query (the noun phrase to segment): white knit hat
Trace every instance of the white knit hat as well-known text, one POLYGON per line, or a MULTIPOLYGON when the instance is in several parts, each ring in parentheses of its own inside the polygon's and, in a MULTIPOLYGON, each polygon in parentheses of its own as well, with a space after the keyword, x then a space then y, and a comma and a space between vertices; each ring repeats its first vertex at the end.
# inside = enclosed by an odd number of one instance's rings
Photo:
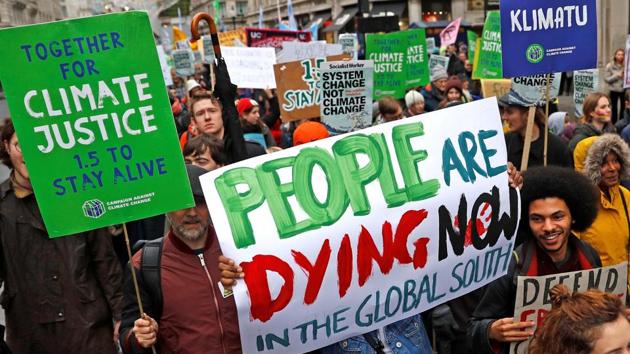
POLYGON ((405 96, 405 101, 406 107, 411 107, 414 103, 419 102, 424 102, 424 98, 421 93, 415 90, 410 90, 405 96))

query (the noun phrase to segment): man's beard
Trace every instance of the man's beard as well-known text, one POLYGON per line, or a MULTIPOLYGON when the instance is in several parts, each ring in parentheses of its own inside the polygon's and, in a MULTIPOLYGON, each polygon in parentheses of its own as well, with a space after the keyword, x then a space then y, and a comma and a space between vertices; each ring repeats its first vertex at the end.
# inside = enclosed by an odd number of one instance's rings
POLYGON ((169 217, 173 230, 174 234, 179 237, 185 239, 189 241, 197 241, 207 234, 209 222, 205 222, 198 217, 183 219, 182 223, 178 224, 174 223, 172 219, 169 217), (195 222, 200 224, 199 228, 191 229, 185 227, 185 222, 195 222))

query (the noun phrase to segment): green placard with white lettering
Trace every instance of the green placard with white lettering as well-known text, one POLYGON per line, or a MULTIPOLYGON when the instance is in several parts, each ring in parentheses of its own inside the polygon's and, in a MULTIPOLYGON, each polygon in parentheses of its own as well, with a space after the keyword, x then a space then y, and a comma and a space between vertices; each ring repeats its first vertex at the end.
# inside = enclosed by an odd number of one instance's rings
POLYGON ((0 65, 0 78, 5 89, 10 110, 38 204, 50 237, 61 236, 165 213, 194 205, 165 87, 148 16, 143 12, 122 13, 0 30, 0 55, 8 65, 0 65))
POLYGON ((473 79, 499 79, 503 78, 502 59, 501 21, 499 11, 489 11, 487 15, 480 40, 480 45, 475 48, 474 66, 472 75, 473 79))
POLYGON ((424 85, 429 82, 428 58, 426 48, 426 38, 424 28, 384 34, 367 34, 366 41, 366 59, 374 61, 374 88, 373 95, 374 99, 379 99, 385 96, 392 96, 396 98, 402 98, 408 89, 424 85))

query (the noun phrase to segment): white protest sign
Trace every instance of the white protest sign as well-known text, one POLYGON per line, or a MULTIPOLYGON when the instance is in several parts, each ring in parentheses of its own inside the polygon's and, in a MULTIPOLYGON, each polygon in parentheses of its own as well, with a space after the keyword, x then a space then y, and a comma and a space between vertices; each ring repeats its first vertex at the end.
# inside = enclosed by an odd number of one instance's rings
MULTIPOLYGON (((562 273, 546 276, 518 276, 514 317, 514 322, 533 321, 537 327, 543 324, 545 315, 551 310, 550 291, 555 285, 561 283, 566 285, 570 292, 583 292, 594 288, 620 297, 623 303, 625 303, 627 288, 627 263, 623 262, 618 265, 581 271, 562 273)), ((510 354, 527 354, 530 340, 510 344, 510 354)))
POLYGON ((321 117, 322 122, 332 134, 339 134, 366 128, 372 126, 372 93, 374 65, 373 61, 345 61, 340 62, 323 62, 319 65, 322 95, 322 101, 320 105, 321 117))
POLYGON ((596 69, 591 69, 589 70, 582 70, 574 71, 573 79, 574 91, 575 116, 579 117, 583 115, 583 110, 582 110, 584 99, 589 93, 593 92, 598 90, 599 86, 599 71, 596 69))
POLYGON ((552 100, 558 96, 561 78, 561 73, 555 73, 553 74, 543 74, 531 76, 512 78, 512 86, 511 90, 513 93, 511 99, 513 103, 525 106, 531 106, 544 103, 546 91, 547 82, 549 75, 553 75, 548 99, 552 100))
POLYGON ((441 65, 445 70, 449 67, 448 66, 450 59, 449 57, 440 55, 434 55, 436 54, 429 56, 429 70, 431 70, 437 65, 441 65))
POLYGON ((201 40, 202 46, 201 45, 202 55, 202 59, 203 63, 208 64, 212 64, 214 61, 215 57, 213 45, 212 41, 210 36, 202 36, 202 42, 201 40))
POLYGON ((194 63, 197 64, 201 64, 202 62, 202 54, 200 50, 195 50, 194 52, 193 50, 194 59, 194 63))
POLYGON ((342 46, 341 44, 329 44, 323 41, 310 42, 290 41, 282 42, 282 50, 278 53, 277 60, 278 63, 285 63, 289 62, 315 58, 324 58, 330 56, 339 55, 343 53, 342 46))
POLYGON ((221 50, 227 66, 230 77, 232 83, 242 88, 257 88, 261 89, 272 88, 276 88, 276 84, 273 67, 276 63, 275 48, 253 47, 222 47, 221 50))
POLYGON ((177 49, 172 52, 172 54, 174 65, 177 75, 185 78, 188 76, 193 76, 195 71, 194 66, 194 60, 195 60, 193 52, 191 49, 177 49))
POLYGON ((156 47, 158 54, 160 65, 166 86, 170 86, 173 85, 170 69, 167 63, 167 57, 162 46, 163 45, 157 45, 156 47))
POLYGON ((628 35, 626 42, 625 57, 624 55, 625 61, 625 73, 624 84, 624 88, 630 88, 630 35, 628 35))
POLYGON ((203 175, 200 180, 210 211, 223 253, 243 268, 244 277, 234 288, 243 353, 297 353, 310 351, 409 317, 481 287, 506 273, 517 229, 520 205, 517 190, 508 188, 506 165, 507 157, 497 102, 494 97, 329 138, 232 164, 203 175), (475 116, 474 120, 460 117, 475 116))
POLYGON ((437 51, 436 45, 436 41, 434 37, 427 37, 426 39, 427 47, 427 51, 430 55, 431 54, 437 51))
POLYGON ((358 60, 358 52, 357 48, 358 46, 358 42, 357 37, 355 33, 344 33, 339 35, 339 43, 342 47, 343 53, 350 55, 353 61, 358 60))

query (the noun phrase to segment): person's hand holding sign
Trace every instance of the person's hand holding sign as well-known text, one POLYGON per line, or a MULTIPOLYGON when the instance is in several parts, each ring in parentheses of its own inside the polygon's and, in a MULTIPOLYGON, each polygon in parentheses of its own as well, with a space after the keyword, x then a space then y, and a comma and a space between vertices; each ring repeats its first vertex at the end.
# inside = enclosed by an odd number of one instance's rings
POLYGON ((157 322, 152 318, 143 313, 142 318, 137 319, 134 323, 134 326, 132 330, 137 342, 141 347, 145 348, 149 348, 156 343, 157 340, 158 326, 157 322))
POLYGON ((514 322, 513 318, 502 318, 491 323, 488 333, 489 338, 501 342, 517 342, 529 339, 533 335, 533 331, 529 330, 536 324, 530 321, 524 322, 514 322))
POLYGON ((227 289, 231 289, 236 283, 237 279, 242 278, 244 275, 241 267, 237 266, 233 260, 221 255, 219 258, 219 269, 221 273, 221 284, 227 289))

